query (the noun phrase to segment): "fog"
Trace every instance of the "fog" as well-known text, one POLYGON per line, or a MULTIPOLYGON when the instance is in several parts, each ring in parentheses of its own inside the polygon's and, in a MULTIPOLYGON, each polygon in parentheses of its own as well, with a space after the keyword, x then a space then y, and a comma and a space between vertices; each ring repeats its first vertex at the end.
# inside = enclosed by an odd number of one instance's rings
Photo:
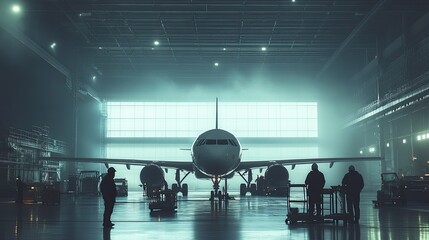
POLYGON ((243 71, 232 71, 220 74, 219 78, 212 75, 203 76, 200 78, 193 76, 185 80, 172 77, 166 77, 162 75, 150 75, 135 79, 126 84, 120 84, 116 81, 111 86, 109 81, 108 88, 104 89, 107 94, 106 99, 113 101, 117 100, 126 101, 213 101, 217 97, 222 101, 315 101, 317 98, 317 88, 308 77, 290 75, 286 74, 269 72, 268 70, 249 70, 243 71))
MULTIPOLYGON (((196 102, 200 101, 209 102, 219 98, 220 103, 237 101, 250 102, 254 101, 319 102, 319 136, 315 147, 303 147, 288 143, 271 146, 264 144, 250 146, 243 143, 243 148, 249 148, 249 151, 243 151, 242 161, 253 160, 265 160, 299 158, 328 157, 349 157, 358 156, 358 152, 348 152, 347 141, 344 137, 342 126, 344 122, 342 109, 347 106, 347 98, 339 102, 337 96, 342 93, 333 86, 322 88, 312 79, 305 77, 259 69, 246 71, 232 71, 219 73, 220 77, 216 79, 211 72, 206 79, 197 79, 197 77, 179 81, 167 74, 151 75, 145 75, 135 82, 134 87, 125 90, 126 86, 118 86, 106 91, 110 93, 108 101, 189 101, 196 102), (120 93, 127 90, 127 94, 120 93)), ((191 142, 187 144, 148 144, 140 146, 138 158, 145 159, 191 161, 190 151, 180 151, 181 148, 190 148, 191 142), (158 152, 175 152, 166 159, 165 155, 158 152)), ((328 164, 320 164, 320 170, 326 174, 326 186, 339 185, 350 163, 337 163, 331 169, 328 164)), ((130 190, 139 190, 139 176, 142 167, 132 166, 130 171, 123 165, 114 165, 117 170, 116 178, 128 178, 130 190)), ((299 165, 293 170, 288 166, 291 183, 303 183, 307 174, 310 170, 311 162, 309 164, 299 165)), ((210 180, 197 180, 191 173, 184 182, 189 184, 189 190, 209 190, 213 187, 210 180)), ((245 181, 236 173, 234 178, 228 181, 228 188, 233 191, 238 191, 239 185, 245 181)), ((175 182, 175 170, 170 168, 165 178, 170 185, 175 182)), ((357 164, 357 170, 377 169, 377 164, 357 164)), ((253 169, 253 179, 264 173, 265 169, 253 169)), ((374 182, 378 178, 378 174, 374 175, 363 173, 374 182)), ((125 156, 120 154, 109 157, 128 158, 136 158, 136 156, 125 156)), ((123 152, 134 152, 137 150, 119 151, 123 152)), ((100 171, 106 170, 102 165, 100 171)))

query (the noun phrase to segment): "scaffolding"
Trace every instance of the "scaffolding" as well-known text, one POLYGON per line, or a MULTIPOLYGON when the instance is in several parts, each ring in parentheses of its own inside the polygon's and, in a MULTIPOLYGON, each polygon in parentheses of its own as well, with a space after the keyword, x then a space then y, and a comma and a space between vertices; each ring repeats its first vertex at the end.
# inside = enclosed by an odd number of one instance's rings
POLYGON ((13 182, 16 177, 19 176, 26 182, 56 182, 60 181, 60 164, 56 161, 39 161, 38 157, 49 157, 53 153, 66 155, 68 151, 68 147, 66 143, 49 137, 49 126, 33 126, 31 130, 25 130, 11 127, 5 139, 10 150, 2 157, 7 166, 7 177, 8 181, 13 182))

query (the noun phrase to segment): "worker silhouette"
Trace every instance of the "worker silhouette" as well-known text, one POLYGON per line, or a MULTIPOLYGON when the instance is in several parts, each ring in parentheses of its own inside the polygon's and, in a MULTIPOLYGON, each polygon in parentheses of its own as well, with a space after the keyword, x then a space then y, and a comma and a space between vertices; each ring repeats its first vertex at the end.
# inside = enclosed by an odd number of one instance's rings
POLYGON ((350 217, 350 221, 358 224, 360 217, 360 194, 364 186, 364 182, 362 177, 360 173, 356 171, 354 166, 350 165, 348 169, 349 172, 343 177, 342 184, 344 188, 346 196, 347 207, 347 211, 350 217))
POLYGON ((314 219, 321 220, 321 214, 322 194, 323 188, 325 184, 325 181, 324 174, 318 170, 318 165, 314 162, 311 167, 312 171, 309 172, 306 178, 305 183, 307 185, 307 189, 309 206, 309 212, 310 218, 314 219), (317 209, 316 218, 314 215, 314 208, 316 204, 316 211, 317 209))
POLYGON ((23 203, 23 193, 26 186, 26 184, 21 180, 20 176, 17 176, 16 181, 17 194, 16 201, 14 202, 19 203, 23 203))
POLYGON ((102 194, 104 200, 105 210, 104 208, 103 221, 103 226, 106 228, 111 228, 115 225, 111 222, 111 215, 113 212, 114 205, 116 200, 117 192, 116 186, 114 180, 116 170, 112 167, 110 167, 107 172, 107 173, 103 178, 100 184, 100 190, 102 194))

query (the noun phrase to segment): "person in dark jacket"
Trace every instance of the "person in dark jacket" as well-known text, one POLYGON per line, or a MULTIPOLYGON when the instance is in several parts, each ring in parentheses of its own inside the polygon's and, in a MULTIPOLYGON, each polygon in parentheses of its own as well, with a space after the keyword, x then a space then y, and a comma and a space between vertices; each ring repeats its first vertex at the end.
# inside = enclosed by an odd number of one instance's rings
POLYGON ((347 211, 350 216, 350 220, 355 223, 359 223, 360 215, 360 194, 364 186, 364 182, 362 177, 360 173, 356 171, 354 166, 350 165, 348 169, 349 173, 346 173, 342 181, 342 184, 344 188, 346 196, 347 207, 347 211))
POLYGON ((103 178, 100 184, 100 190, 102 194, 104 201, 105 208, 103 216, 103 226, 106 228, 111 228, 115 225, 111 222, 111 215, 113 212, 114 205, 116 200, 117 192, 116 186, 114 180, 116 170, 112 167, 110 167, 107 172, 107 173, 103 178))
POLYGON ((317 216, 316 214, 316 219, 321 219, 321 212, 322 196, 323 188, 325 184, 325 181, 324 174, 318 170, 318 165, 315 163, 313 163, 311 169, 312 167, 312 171, 309 172, 306 178, 305 183, 307 185, 307 189, 309 205, 309 213, 311 218, 314 218, 314 208, 316 204, 317 216))
POLYGON ((24 189, 25 189, 27 185, 21 180, 20 176, 17 176, 16 180, 17 196, 16 201, 14 202, 19 203, 23 203, 23 195, 24 189))

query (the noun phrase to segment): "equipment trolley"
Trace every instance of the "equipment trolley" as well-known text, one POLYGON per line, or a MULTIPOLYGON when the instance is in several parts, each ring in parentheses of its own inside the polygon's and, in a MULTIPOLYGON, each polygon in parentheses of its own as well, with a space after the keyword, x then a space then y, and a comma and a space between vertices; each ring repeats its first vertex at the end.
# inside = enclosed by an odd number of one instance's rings
POLYGON ((177 208, 177 193, 170 189, 166 189, 168 190, 160 191, 159 193, 149 204, 149 208, 151 212, 156 211, 165 211, 174 212, 177 208))
POLYGON ((308 202, 307 189, 305 184, 289 184, 287 192, 287 216, 286 221, 285 219, 286 224, 293 224, 299 222, 306 222, 310 220, 308 212, 308 202))

